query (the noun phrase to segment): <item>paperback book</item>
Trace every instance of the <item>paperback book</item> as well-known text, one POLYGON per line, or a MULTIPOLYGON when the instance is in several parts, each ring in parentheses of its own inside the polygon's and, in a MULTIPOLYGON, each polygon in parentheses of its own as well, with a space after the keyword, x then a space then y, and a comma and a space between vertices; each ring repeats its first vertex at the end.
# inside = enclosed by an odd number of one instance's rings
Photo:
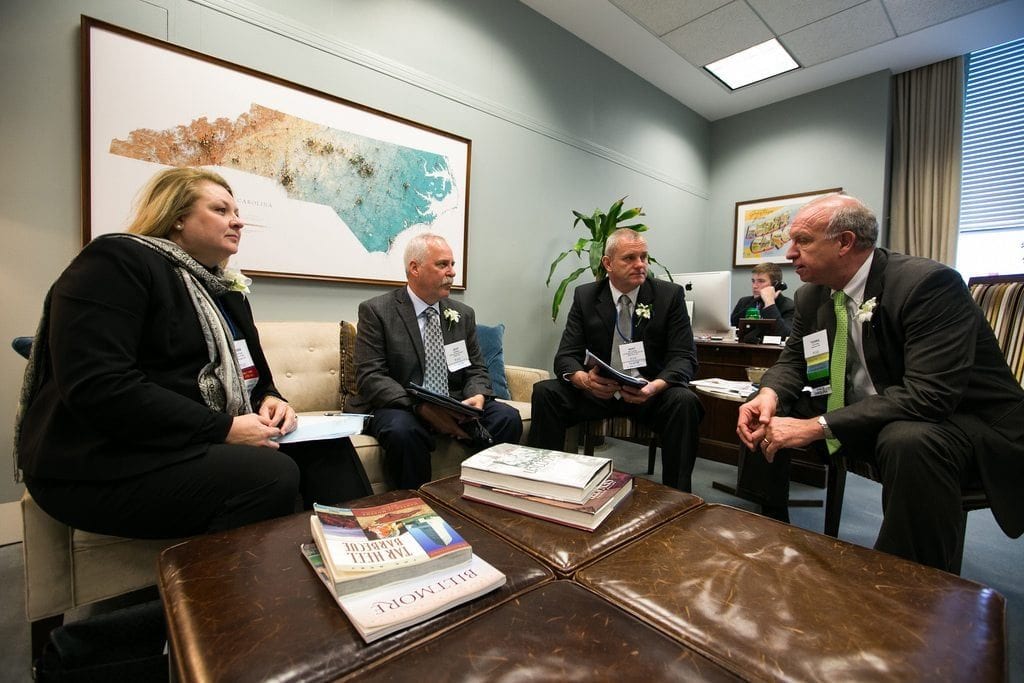
POLYGON ((616 369, 593 354, 590 350, 586 350, 584 362, 584 366, 588 368, 596 367, 601 376, 618 382, 619 384, 631 386, 637 388, 645 386, 648 382, 645 378, 631 375, 625 372, 616 369))
POLYGON ((481 451, 467 459, 461 464, 461 478, 463 482, 486 485, 512 491, 580 504, 586 502, 596 488, 612 471, 611 459, 502 443, 481 451))
POLYGON ((463 567, 432 572, 372 590, 344 595, 337 594, 318 549, 314 544, 301 544, 301 551, 309 563, 366 643, 370 643, 391 633, 427 620, 438 614, 490 592, 504 585, 506 581, 505 575, 477 556, 472 554, 470 563, 463 567))
POLYGON ((629 493, 633 487, 633 478, 630 474, 617 471, 613 471, 611 475, 599 484, 589 499, 584 504, 575 504, 511 491, 489 486, 464 482, 464 498, 481 502, 553 522, 589 531, 597 528, 629 493))
POLYGON ((342 595, 384 585, 433 571, 465 566, 473 556, 470 545, 422 499, 415 497, 384 505, 360 508, 338 508, 316 504, 310 522, 313 538, 322 555, 326 569, 335 585, 336 592, 342 595))

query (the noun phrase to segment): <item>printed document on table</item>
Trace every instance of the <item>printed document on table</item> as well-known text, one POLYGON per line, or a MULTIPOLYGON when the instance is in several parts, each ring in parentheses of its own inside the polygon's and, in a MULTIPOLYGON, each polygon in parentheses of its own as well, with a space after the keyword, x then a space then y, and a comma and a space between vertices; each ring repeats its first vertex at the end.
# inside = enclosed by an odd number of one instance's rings
POLYGON ((318 413, 314 414, 297 414, 298 425, 295 430, 275 440, 280 444, 294 443, 306 441, 323 440, 345 437, 361 433, 368 414, 345 413, 329 414, 318 413))
POLYGON ((692 380, 690 385, 710 393, 721 394, 730 398, 740 397, 745 398, 755 391, 752 383, 748 381, 735 381, 716 378, 692 380))

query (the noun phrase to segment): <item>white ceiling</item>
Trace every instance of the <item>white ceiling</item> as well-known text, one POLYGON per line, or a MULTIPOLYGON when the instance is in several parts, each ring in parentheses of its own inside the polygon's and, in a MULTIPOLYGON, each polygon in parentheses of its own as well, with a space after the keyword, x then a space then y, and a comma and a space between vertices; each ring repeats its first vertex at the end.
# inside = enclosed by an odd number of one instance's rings
POLYGON ((894 74, 1024 36, 1024 0, 520 0, 528 6, 574 34, 711 121, 722 118, 888 68, 894 74), (704 70, 703 65, 776 36, 802 68, 732 92, 704 70))

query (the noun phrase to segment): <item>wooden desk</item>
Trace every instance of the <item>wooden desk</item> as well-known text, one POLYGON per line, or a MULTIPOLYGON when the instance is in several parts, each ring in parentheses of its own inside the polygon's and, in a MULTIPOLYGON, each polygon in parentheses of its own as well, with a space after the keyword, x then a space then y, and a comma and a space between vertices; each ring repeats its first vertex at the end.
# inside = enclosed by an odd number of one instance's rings
MULTIPOLYGON (((778 359, 783 347, 776 345, 759 345, 720 341, 698 341, 696 345, 699 365, 697 379, 716 377, 729 380, 746 380, 746 367, 771 367, 778 359)), ((699 394, 705 410, 705 415, 700 426, 699 457, 737 466, 739 442, 736 433, 736 426, 738 418, 738 403, 699 394)), ((825 487, 827 469, 818 463, 793 459, 791 469, 791 480, 821 488, 825 487)))

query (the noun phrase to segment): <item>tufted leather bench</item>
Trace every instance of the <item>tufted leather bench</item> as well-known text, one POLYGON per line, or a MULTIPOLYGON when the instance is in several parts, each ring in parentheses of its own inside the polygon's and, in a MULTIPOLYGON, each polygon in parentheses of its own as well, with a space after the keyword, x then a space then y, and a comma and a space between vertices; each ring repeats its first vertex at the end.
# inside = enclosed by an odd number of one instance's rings
POLYGON ((579 583, 747 680, 819 681, 839 680, 1002 681, 1006 677, 1005 600, 997 591, 940 571, 726 506, 707 504, 671 521, 639 541, 581 570, 575 577, 579 583))

